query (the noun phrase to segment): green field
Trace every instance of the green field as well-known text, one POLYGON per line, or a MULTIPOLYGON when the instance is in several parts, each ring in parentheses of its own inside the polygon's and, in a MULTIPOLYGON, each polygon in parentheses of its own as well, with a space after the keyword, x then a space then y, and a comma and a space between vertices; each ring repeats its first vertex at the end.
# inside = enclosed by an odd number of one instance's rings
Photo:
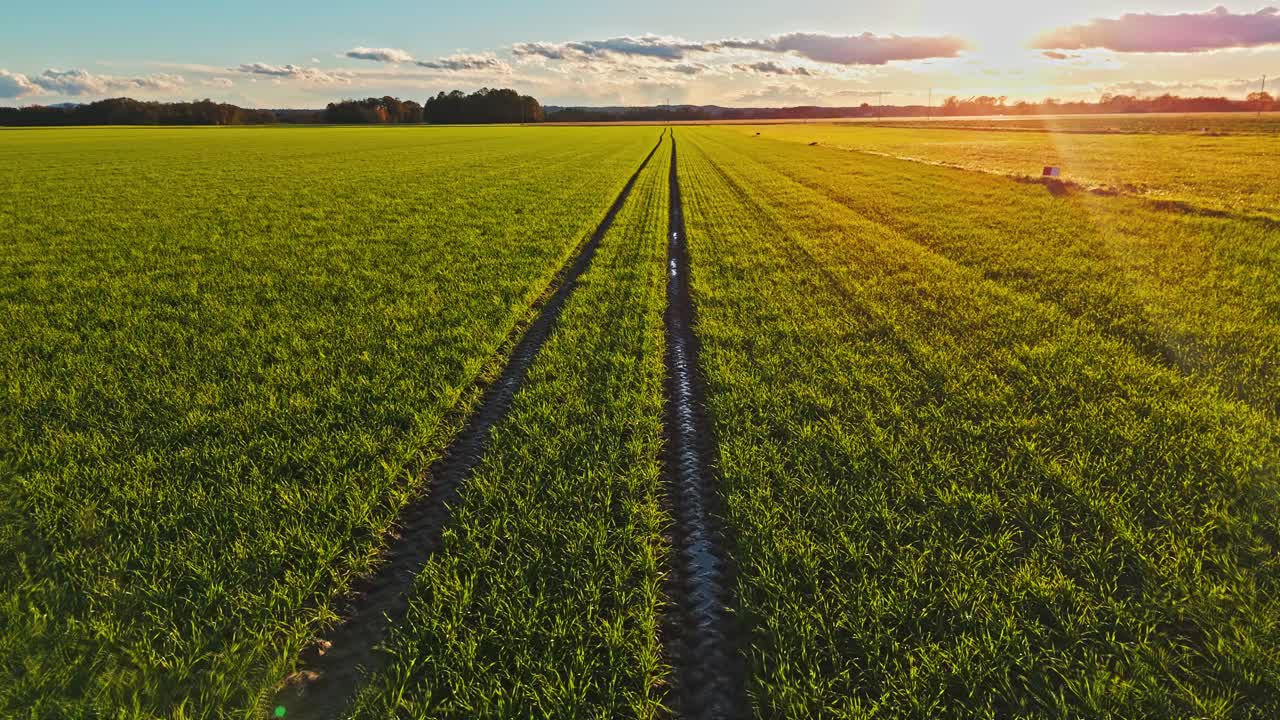
POLYGON ((665 556, 658 462, 661 443, 663 277, 668 156, 660 151, 642 174, 631 197, 561 317, 562 326, 542 350, 507 418, 494 432, 494 447, 468 484, 465 504, 446 533, 447 553, 436 555, 417 579, 407 624, 392 643, 393 666, 366 689, 355 717, 374 719, 394 716, 395 711, 423 717, 655 717, 666 672, 657 635, 661 567, 665 556))
MULTIPOLYGON (((1270 228, 1234 242, 1203 220, 1168 217, 1128 199, 1055 199, 1036 186, 791 143, 764 143, 735 129, 694 133, 696 153, 687 153, 689 212, 711 411, 721 443, 721 479, 740 568, 738 595, 750 639, 751 695, 759 716, 994 717, 1089 717, 1268 716, 1280 695, 1276 477, 1280 454, 1272 393, 1246 397, 1256 382, 1229 380, 1231 359, 1213 361, 1203 370, 1177 365, 1180 357, 1207 359, 1194 344, 1167 360, 1154 338, 1212 336, 1221 329, 1211 316, 1127 316, 1122 291, 1136 293, 1141 307, 1208 307, 1251 319, 1245 331, 1276 332, 1275 274, 1261 275, 1231 253, 1280 239, 1270 228), (1150 227, 1156 238, 1075 229, 1067 238, 1041 231, 1040 224, 1106 210, 1150 227), (1001 223, 1016 223, 1027 242, 1003 233, 1001 223), (1213 275, 1176 269, 1189 261, 1213 275), (1167 280, 1184 271, 1186 287, 1167 280)), ((1246 351, 1271 368, 1278 346, 1272 340, 1246 351)))
POLYGON ((821 145, 1019 177, 1039 177, 1044 165, 1060 166, 1063 179, 1091 189, 1180 202, 1195 208, 1267 217, 1280 221, 1280 187, 1274 168, 1280 157, 1280 145, 1275 134, 1196 135, 1172 133, 1034 132, 1000 129, 1004 124, 988 123, 984 129, 958 127, 942 122, 924 127, 886 127, 850 124, 806 124, 736 127, 748 135, 821 145))
POLYGON ((440 544, 406 583, 407 610, 378 644, 383 661, 329 718, 703 717, 682 698, 699 657, 680 656, 672 619, 689 600, 671 579, 687 541, 669 489, 667 387, 670 173, 675 162, 688 244, 697 357, 714 469, 705 479, 730 571, 726 607, 743 714, 759 718, 1280 717, 1280 234, 1274 139, 1260 134, 1068 133, 797 124, 674 128, 678 156, 660 127, 46 129, 0 131, 0 378, 0 717, 153 718, 312 717, 280 690, 308 680, 301 656, 340 622, 352 589, 398 541, 401 511, 432 496, 433 465, 477 412, 558 287, 570 293, 445 517, 440 544), (1052 187, 1011 178, 1057 162, 1078 186, 1052 187), (581 276, 567 286, 564 273, 598 229, 606 230, 581 276))
POLYGON ((371 562, 399 507, 421 487, 420 473, 449 437, 477 379, 564 260, 591 230, 654 140, 656 130, 521 131, 311 130, 89 130, 0 133, 3 179, 2 343, 6 393, 0 424, 6 442, 0 544, 0 706, 41 716, 72 713, 72 708, 136 708, 142 717, 181 711, 199 717, 223 707, 246 707, 273 684, 324 616, 328 597, 371 562))

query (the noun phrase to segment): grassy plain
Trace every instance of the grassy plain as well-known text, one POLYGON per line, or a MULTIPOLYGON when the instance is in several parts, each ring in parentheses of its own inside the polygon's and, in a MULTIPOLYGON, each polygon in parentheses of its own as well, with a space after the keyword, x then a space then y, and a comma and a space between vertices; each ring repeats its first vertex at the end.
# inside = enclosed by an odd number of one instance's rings
POLYGON ((420 487, 419 474, 452 432, 450 418, 468 403, 474 381, 557 269, 597 222, 654 141, 651 129, 568 130, 387 128, 299 129, 97 129, 0 132, 0 366, 5 390, 0 417, 0 715, 223 716, 248 708, 292 659, 326 614, 327 599, 370 562, 398 508, 420 487))
POLYGON ((1063 179, 1086 186, 1187 203, 1206 209, 1267 216, 1280 221, 1280 187, 1273 168, 1280 159, 1280 147, 1274 134, 1196 135, 1169 133, 1116 134, 1032 132, 986 129, 890 127, 843 124, 734 126, 740 132, 767 138, 825 145, 867 153, 875 153, 1021 177, 1039 176, 1044 165, 1060 165, 1063 179))
MULTIPOLYGON (((1043 188, 946 169, 758 138, 734 128, 686 132, 681 167, 710 410, 720 444, 720 478, 738 570, 737 592, 748 660, 750 701, 759 717, 1271 717, 1280 711, 1280 566, 1276 552, 1280 543, 1280 434, 1268 401, 1247 403, 1194 374, 1162 361, 1103 322, 1058 303, 1083 254, 1125 263, 1149 251, 1144 238, 1086 236, 1076 246, 1051 236, 1011 283, 991 274, 1019 252, 981 234, 1004 218, 1019 218, 1027 234, 1080 210, 1073 199, 1052 198, 1043 188), (951 213, 956 224, 940 230, 921 221, 951 213), (875 213, 884 197, 909 193, 915 201, 905 211, 896 197, 875 213), (1023 213, 1026 197, 1058 203, 1023 213)), ((1214 245, 1213 228, 1176 228, 1166 241, 1194 256, 1208 253, 1223 275, 1250 276, 1246 261, 1214 245)), ((1236 290, 1271 292, 1275 286, 1258 273, 1252 290, 1234 280, 1198 288, 1203 305, 1234 303, 1236 290)), ((1274 326, 1278 306, 1265 303, 1244 316, 1261 326, 1274 326)), ((1152 287, 1199 282, 1174 265, 1152 287)), ((1093 289, 1143 282, 1141 272, 1119 272, 1093 289)), ((1140 200, 1093 198, 1123 205, 1116 213, 1143 212, 1140 200)), ((1188 318, 1211 335, 1212 318, 1188 318)))
POLYGON ((364 690, 355 717, 509 718, 514 717, 599 718, 658 717, 667 673, 657 633, 666 545, 662 535, 667 522, 659 507, 667 193, 670 141, 665 139, 641 176, 535 362, 506 419, 494 430, 492 447, 465 488, 465 499, 452 519, 441 548, 419 576, 407 620, 391 644, 393 667, 364 690))
MULTIPOLYGON (((1280 245, 1273 188, 1263 176, 1276 151, 1262 135, 1063 134, 796 124, 677 129, 701 364, 720 459, 713 484, 722 491, 750 706, 757 717, 1280 717, 1280 245), (999 173, 1035 173, 1048 152, 1083 184, 1128 184, 1135 198, 1015 182, 999 173), (988 172, 894 159, 913 156, 988 172)), ((0 658, 0 716, 251 717, 331 614, 330 600, 373 562, 385 533, 490 376, 509 338, 654 144, 657 128, 470 128, 55 129, 0 132, 0 247, 0 658)), ((354 717, 661 717, 669 681, 661 628, 672 521, 660 501, 668 143, 641 175, 495 433, 387 645, 392 663, 357 695, 354 717)))

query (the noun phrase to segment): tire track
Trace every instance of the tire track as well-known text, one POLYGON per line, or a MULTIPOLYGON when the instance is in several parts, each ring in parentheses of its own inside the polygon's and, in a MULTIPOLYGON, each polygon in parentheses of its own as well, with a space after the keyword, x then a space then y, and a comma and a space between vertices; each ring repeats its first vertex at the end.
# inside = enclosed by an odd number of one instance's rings
POLYGON ((391 538, 383 564, 368 578, 357 582, 341 614, 345 619, 303 653, 296 671, 270 704, 279 718, 338 718, 346 709, 365 679, 385 666, 387 657, 380 650, 390 628, 406 614, 413 581, 440 545, 443 529, 450 517, 450 510, 461 498, 462 485, 484 455, 491 429, 505 416, 537 354, 553 330, 563 308, 639 178, 663 142, 666 130, 627 182, 596 229, 552 284, 555 289, 516 343, 498 378, 484 390, 476 409, 430 471, 431 482, 427 493, 401 510, 397 531, 391 538))
POLYGON ((668 635, 665 649, 674 669, 673 709, 678 717, 704 719, 738 718, 743 715, 741 672, 731 624, 731 568, 716 518, 720 500, 712 484, 715 443, 703 407, 704 392, 697 371, 697 345, 693 330, 694 314, 690 289, 689 262, 677 168, 677 150, 673 132, 669 178, 669 223, 667 305, 664 319, 666 343, 666 384, 664 478, 669 506, 674 514, 672 586, 674 604, 665 623, 668 635))

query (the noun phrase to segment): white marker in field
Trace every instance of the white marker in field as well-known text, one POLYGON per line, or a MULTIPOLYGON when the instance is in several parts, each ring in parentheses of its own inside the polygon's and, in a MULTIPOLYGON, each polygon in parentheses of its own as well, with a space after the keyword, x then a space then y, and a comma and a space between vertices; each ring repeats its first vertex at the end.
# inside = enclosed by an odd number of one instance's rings
POLYGON ((1060 166, 1043 166, 1042 177, 1051 177, 1055 178, 1060 176, 1060 166))

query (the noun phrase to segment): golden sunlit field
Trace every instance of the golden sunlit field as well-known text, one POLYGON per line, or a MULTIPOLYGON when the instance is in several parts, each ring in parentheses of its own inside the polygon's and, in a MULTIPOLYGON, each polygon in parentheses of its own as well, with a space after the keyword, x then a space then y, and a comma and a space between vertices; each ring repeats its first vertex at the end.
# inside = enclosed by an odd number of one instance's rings
POLYGON ((19 718, 1075 718, 1280 718, 1280 139, 1275 118, 1104 119, 601 127, 41 128, 0 133, 0 557, 0 716, 19 718))
POLYGON ((1164 127, 1159 133, 1128 129, 1118 133, 1115 128, 1142 128, 1125 120, 1099 119, 1040 121, 1039 129, 1028 121, 957 121, 917 122, 871 127, 847 124, 795 124, 772 126, 744 126, 741 131, 767 138, 825 145, 847 150, 1019 177, 1038 177, 1044 166, 1060 166, 1063 180, 1100 192, 1114 192, 1163 200, 1182 201, 1199 208, 1267 216, 1280 221, 1280 188, 1274 164, 1280 153, 1280 120, 1259 126, 1251 115, 1236 119, 1192 116, 1145 122, 1164 127), (1212 125, 1220 129, 1208 132, 1189 131, 1183 123, 1212 125))

